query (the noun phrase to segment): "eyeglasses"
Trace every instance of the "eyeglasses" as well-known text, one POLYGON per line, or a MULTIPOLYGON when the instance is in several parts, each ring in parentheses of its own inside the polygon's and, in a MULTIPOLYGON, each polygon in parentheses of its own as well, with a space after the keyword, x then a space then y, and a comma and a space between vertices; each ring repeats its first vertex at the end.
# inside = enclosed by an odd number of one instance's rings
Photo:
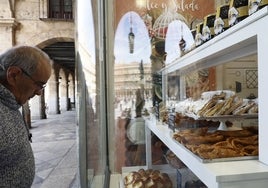
POLYGON ((24 70, 25 69, 20 68, 23 73, 34 82, 34 84, 40 88, 40 90, 42 90, 46 87, 46 83, 41 82, 39 81, 35 81, 37 80, 33 79, 31 75, 24 70))

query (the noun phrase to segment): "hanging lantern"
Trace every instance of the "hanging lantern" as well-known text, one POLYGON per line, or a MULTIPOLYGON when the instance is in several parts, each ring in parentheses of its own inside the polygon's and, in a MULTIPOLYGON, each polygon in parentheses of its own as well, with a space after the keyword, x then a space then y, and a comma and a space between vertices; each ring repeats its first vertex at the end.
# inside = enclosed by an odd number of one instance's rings
POLYGON ((132 55, 134 52, 134 42, 135 36, 132 29, 132 16, 130 12, 130 31, 128 35, 129 47, 129 51, 132 55))
POLYGON ((140 80, 143 80, 144 78, 144 72, 143 61, 142 59, 139 66, 140 74, 140 80))
POLYGON ((134 53, 134 42, 135 36, 132 30, 132 27, 130 27, 130 31, 128 35, 129 45, 129 51, 131 54, 134 53))

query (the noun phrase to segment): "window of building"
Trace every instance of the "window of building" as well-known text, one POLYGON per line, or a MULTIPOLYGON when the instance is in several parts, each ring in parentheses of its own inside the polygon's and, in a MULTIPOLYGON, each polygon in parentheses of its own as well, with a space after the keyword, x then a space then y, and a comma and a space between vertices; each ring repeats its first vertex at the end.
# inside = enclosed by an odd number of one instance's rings
POLYGON ((72 8, 72 0, 49 0, 49 18, 64 19, 73 19, 72 8))

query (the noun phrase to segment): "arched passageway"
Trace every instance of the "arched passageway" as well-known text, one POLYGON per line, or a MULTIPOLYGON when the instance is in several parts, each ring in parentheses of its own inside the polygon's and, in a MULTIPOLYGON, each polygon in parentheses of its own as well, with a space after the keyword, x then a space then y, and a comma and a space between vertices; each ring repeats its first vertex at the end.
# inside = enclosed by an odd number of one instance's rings
POLYGON ((75 79, 75 53, 74 42, 56 42, 41 49, 46 52, 54 62, 51 76, 44 91, 41 96, 37 96, 24 105, 25 119, 30 128, 30 119, 46 119, 48 114, 59 114, 63 111, 68 111, 75 107, 74 105, 75 103, 75 79))
POLYGON ((71 101, 72 101, 73 105, 75 101, 74 94, 75 87, 74 83, 75 61, 75 51, 74 42, 57 42, 43 48, 43 49, 51 58, 54 62, 54 75, 51 77, 49 86, 53 85, 52 86, 47 93, 47 114, 58 114, 62 112, 62 111, 66 111, 71 109, 71 101), (72 100, 70 98, 72 95, 72 100))

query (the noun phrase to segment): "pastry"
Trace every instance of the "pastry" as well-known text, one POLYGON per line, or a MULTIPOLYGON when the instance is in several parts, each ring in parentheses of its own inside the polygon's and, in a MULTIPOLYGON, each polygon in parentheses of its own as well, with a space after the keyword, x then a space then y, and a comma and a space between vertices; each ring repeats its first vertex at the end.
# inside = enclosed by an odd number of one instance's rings
POLYGON ((124 178, 124 184, 127 185, 131 184, 136 181, 140 179, 141 177, 139 173, 137 172, 133 172, 135 171, 131 172, 124 178))
POLYGON ((231 107, 224 112, 224 115, 229 115, 233 113, 233 111, 240 107, 243 103, 243 99, 239 98, 237 100, 232 103, 231 107))
POLYGON ((246 105, 241 107, 241 108, 236 109, 233 113, 235 115, 241 115, 247 113, 247 112, 250 108, 254 106, 255 103, 247 103, 246 105))
POLYGON ((251 136, 255 133, 253 133, 249 130, 243 129, 245 130, 232 130, 228 131, 220 130, 215 131, 215 133, 217 133, 226 137, 244 137, 251 136))
POLYGON ((195 130, 186 130, 174 133, 172 137, 177 140, 193 153, 197 155, 203 159, 212 159, 233 157, 252 156, 258 156, 258 132, 247 129, 240 130, 226 131, 218 130, 212 133, 210 132, 205 132, 201 135, 194 134, 200 131, 200 128, 195 130))
POLYGON ((214 143, 218 142, 223 141, 224 137, 222 135, 210 134, 211 135, 199 136, 186 136, 184 137, 182 142, 184 143, 191 144, 199 144, 214 143))
POLYGON ((215 105, 204 113, 203 114, 204 117, 208 117, 213 116, 219 112, 221 110, 225 103, 225 101, 218 101, 215 105))
POLYGON ((202 117, 205 112, 214 106, 217 102, 217 100, 212 98, 213 99, 211 99, 198 111, 198 115, 202 117))
POLYGON ((242 153, 243 151, 244 155, 249 156, 257 156, 258 154, 258 145, 250 145, 246 146, 242 148, 242 153))
POLYGON ((141 169, 137 171, 139 172, 134 171, 129 173, 124 179, 124 187, 127 188, 171 188, 173 187, 172 182, 169 177, 166 173, 162 173, 158 170, 154 170, 150 169, 147 170, 141 169))
POLYGON ((223 115, 227 110, 231 108, 233 102, 235 97, 235 95, 232 96, 225 100, 225 102, 221 109, 214 115, 223 115))

